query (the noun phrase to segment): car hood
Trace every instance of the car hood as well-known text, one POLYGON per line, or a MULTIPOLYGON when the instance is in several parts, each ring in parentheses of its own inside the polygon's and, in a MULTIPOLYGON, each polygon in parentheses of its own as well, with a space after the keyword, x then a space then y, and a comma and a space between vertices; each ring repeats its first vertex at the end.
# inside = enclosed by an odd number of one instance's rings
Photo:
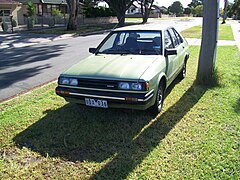
POLYGON ((81 61, 63 73, 63 75, 68 76, 74 76, 86 78, 100 78, 107 79, 105 78, 120 79, 137 79, 141 78, 142 74, 149 68, 158 57, 160 55, 93 55, 81 61))

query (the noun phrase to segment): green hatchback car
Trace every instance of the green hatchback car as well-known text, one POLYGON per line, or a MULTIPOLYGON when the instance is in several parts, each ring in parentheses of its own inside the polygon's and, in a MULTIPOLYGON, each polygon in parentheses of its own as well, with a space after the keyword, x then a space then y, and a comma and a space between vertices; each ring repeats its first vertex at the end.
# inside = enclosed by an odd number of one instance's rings
POLYGON ((92 55, 81 61, 60 75, 58 79, 58 85, 56 89, 56 94, 63 97, 68 101, 93 107, 106 108, 123 108, 145 110, 150 109, 155 113, 159 113, 163 105, 165 91, 176 77, 184 78, 186 75, 186 64, 189 57, 189 49, 188 44, 181 34, 172 27, 167 27, 152 25, 138 25, 115 29, 107 35, 97 48, 88 48, 92 55))

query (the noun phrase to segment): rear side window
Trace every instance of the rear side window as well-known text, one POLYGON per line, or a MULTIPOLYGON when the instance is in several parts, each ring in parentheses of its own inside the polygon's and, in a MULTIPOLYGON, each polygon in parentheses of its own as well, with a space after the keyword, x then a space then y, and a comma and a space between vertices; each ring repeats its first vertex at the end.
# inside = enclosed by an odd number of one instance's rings
POLYGON ((172 29, 174 32, 177 38, 179 43, 182 43, 183 41, 182 37, 181 37, 177 31, 173 28, 172 29))
POLYGON ((170 36, 172 37, 174 47, 176 47, 181 43, 174 32, 173 29, 169 29, 170 36))
POLYGON ((172 41, 172 40, 168 31, 164 31, 164 38, 165 48, 169 49, 174 48, 172 41))

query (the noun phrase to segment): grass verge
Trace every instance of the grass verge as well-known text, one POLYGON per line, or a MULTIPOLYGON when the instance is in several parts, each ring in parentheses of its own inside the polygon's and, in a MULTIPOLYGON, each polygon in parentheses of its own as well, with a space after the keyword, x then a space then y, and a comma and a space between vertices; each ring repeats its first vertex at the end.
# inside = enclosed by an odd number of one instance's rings
MULTIPOLYGON (((30 33, 43 34, 81 34, 95 32, 105 30, 109 30, 114 28, 118 25, 115 23, 111 23, 109 24, 98 24, 86 25, 82 25, 75 31, 68 31, 67 32, 66 27, 53 28, 47 29, 37 30, 29 31, 30 33)), ((131 25, 137 24, 135 23, 126 23, 126 26, 131 25)))
POLYGON ((76 31, 68 31, 67 32, 66 27, 62 27, 56 28, 46 29, 30 31, 31 33, 42 34, 79 34, 93 32, 104 30, 115 28, 116 24, 101 24, 99 25, 83 25, 79 27, 78 28, 76 31))
POLYGON ((239 104, 240 100, 239 89, 240 55, 237 47, 219 47, 217 63, 220 86, 208 89, 194 84, 197 66, 199 47, 190 47, 191 55, 187 67, 187 77, 182 81, 173 85, 165 101, 163 111, 156 117, 152 117, 147 112, 115 109, 102 109, 88 108, 67 103, 54 93, 55 83, 50 84, 7 102, 0 104, 0 179, 16 179, 20 177, 26 179, 119 179, 239 179, 239 115, 240 111, 239 104))
MULTIPOLYGON (((219 35, 218 39, 221 40, 234 40, 234 36, 233 35, 231 26, 228 24, 219 24, 219 35)), ((202 36, 202 26, 194 26, 194 27, 187 29, 181 32, 182 35, 186 38, 201 38, 202 36)))

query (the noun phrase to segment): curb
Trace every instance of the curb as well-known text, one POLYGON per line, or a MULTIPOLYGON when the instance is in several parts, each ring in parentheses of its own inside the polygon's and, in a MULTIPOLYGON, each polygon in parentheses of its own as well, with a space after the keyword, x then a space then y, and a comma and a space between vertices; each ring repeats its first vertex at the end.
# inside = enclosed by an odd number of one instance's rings
POLYGON ((56 78, 52 80, 51 80, 36 86, 32 88, 22 92, 9 97, 2 100, 0 100, 0 104, 4 103, 13 99, 14 98, 18 97, 25 94, 29 93, 34 90, 47 85, 56 81, 57 81, 57 78, 56 78))

